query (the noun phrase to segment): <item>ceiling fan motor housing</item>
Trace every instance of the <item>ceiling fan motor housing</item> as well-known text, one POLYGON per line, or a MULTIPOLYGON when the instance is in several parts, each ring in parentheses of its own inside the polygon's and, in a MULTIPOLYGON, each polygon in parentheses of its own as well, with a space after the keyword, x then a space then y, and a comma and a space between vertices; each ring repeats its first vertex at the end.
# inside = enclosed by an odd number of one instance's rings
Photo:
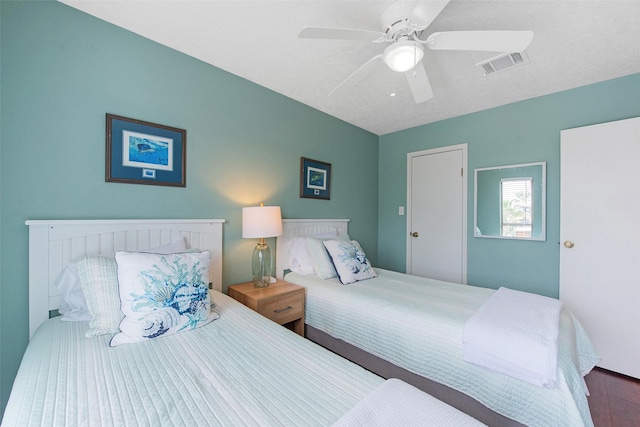
POLYGON ((411 14, 415 6, 414 2, 398 1, 387 7, 381 16, 380 22, 383 30, 386 36, 386 41, 393 43, 385 49, 383 56, 383 60, 388 67, 394 71, 403 72, 410 70, 423 58, 424 54, 423 47, 413 37, 415 28, 410 19, 411 14))
POLYGON ((386 34, 389 41, 397 41, 404 37, 409 37, 413 31, 412 24, 409 18, 415 6, 412 2, 403 1, 399 1, 394 3, 385 9, 381 16, 380 21, 383 32, 386 34))

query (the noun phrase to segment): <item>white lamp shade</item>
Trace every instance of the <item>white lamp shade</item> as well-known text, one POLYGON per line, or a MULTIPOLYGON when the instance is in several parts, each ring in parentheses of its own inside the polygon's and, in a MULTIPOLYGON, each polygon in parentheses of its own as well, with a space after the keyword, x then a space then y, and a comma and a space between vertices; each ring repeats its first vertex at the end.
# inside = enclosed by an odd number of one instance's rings
POLYGON ((282 225, 281 210, 279 206, 261 206, 259 207, 244 207, 242 213, 242 234, 243 238, 264 238, 280 236, 283 234, 282 225))
POLYGON ((391 45, 384 50, 383 59, 385 63, 391 69, 398 72, 403 72, 411 69, 420 61, 421 61, 424 55, 423 47, 418 42, 412 41, 401 41, 391 45))

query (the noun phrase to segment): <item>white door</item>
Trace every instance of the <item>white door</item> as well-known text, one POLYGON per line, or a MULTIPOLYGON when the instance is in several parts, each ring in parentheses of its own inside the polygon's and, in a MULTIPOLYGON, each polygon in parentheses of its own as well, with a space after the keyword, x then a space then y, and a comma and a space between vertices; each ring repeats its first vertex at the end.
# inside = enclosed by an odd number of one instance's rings
POLYGON ((466 175, 467 157, 467 144, 453 146, 407 154, 408 162, 407 273, 414 275, 433 278, 458 283, 466 283, 467 179, 466 175))
POLYGON ((602 359, 598 366, 640 379, 640 215, 640 118, 637 118, 561 131, 561 222, 560 267, 560 298, 573 312, 585 328, 602 359))

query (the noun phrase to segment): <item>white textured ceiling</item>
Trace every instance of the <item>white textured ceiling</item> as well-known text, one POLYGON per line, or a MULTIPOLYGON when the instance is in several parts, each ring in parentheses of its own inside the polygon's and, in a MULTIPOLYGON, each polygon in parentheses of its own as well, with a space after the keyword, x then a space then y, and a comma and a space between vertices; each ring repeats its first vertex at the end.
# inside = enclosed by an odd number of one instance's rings
POLYGON ((529 64, 486 76, 476 64, 497 55, 489 52, 443 51, 425 50, 424 63, 435 97, 426 103, 415 104, 403 75, 382 66, 350 90, 327 96, 340 83, 366 61, 383 51, 384 45, 357 41, 297 39, 297 34, 305 26, 339 27, 380 31, 379 16, 394 1, 326 0, 300 1, 143 0, 135 1, 109 0, 59 0, 66 4, 177 50, 376 134, 380 135, 555 92, 640 72, 640 0, 587 1, 583 0, 452 0, 424 33, 422 38, 434 31, 463 30, 532 30, 536 34, 526 53, 529 64))

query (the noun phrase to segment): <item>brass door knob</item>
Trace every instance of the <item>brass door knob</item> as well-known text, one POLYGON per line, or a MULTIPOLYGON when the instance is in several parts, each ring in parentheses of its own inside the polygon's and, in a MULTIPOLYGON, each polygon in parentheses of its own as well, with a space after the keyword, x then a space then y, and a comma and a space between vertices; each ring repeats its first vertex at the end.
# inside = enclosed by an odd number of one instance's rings
POLYGON ((574 243, 572 241, 566 240, 563 245, 564 245, 565 248, 570 249, 574 247, 574 243))
POLYGON ((413 237, 418 237, 419 235, 419 233, 417 232, 412 232, 409 234, 413 237))

